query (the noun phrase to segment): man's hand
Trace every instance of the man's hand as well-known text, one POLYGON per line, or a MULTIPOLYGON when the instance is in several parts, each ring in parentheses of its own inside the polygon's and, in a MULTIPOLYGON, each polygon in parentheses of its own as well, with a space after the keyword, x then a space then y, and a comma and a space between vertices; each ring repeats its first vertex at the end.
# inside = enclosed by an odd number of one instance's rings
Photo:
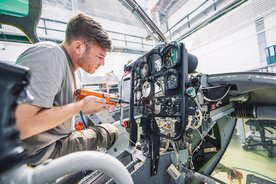
POLYGON ((91 114, 96 113, 104 109, 106 109, 110 110, 115 108, 115 106, 106 104, 104 99, 95 97, 93 96, 87 96, 81 100, 82 104, 82 110, 84 114, 91 114))

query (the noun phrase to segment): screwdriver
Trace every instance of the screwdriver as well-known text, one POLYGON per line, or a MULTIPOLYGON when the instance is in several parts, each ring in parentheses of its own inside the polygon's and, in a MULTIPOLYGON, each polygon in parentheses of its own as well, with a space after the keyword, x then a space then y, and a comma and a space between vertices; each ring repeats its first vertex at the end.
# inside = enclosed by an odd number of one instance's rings
POLYGON ((87 96, 94 96, 100 98, 105 99, 105 103, 109 105, 112 105, 117 106, 119 104, 126 103, 130 103, 121 99, 117 96, 112 94, 106 93, 101 92, 88 89, 82 88, 80 89, 76 89, 74 93, 78 101, 86 97, 87 96))

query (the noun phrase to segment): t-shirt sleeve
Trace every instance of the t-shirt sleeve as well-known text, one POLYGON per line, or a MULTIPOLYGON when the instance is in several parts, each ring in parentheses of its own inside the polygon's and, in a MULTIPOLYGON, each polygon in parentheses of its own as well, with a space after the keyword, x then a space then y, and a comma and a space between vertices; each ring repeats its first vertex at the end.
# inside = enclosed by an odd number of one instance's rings
POLYGON ((54 47, 40 46, 34 46, 29 49, 21 54, 17 60, 17 64, 23 65, 29 67, 31 71, 31 78, 29 88, 30 92, 34 98, 33 102, 31 104, 42 107, 47 108, 52 108, 55 97, 61 89, 62 85, 62 80, 64 73, 64 66, 59 55, 58 56, 57 51, 54 47))

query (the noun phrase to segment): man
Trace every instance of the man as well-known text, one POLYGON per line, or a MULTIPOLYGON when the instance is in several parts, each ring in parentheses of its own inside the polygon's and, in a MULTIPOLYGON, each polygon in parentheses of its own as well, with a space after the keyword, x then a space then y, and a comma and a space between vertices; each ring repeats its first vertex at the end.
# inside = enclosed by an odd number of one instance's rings
POLYGON ((73 93, 77 87, 77 80, 74 73, 77 69, 81 68, 85 71, 92 74, 101 66, 104 65, 104 61, 107 51, 111 51, 111 40, 100 24, 87 15, 80 13, 72 18, 67 24, 65 40, 61 46, 55 43, 47 42, 42 42, 34 45, 21 54, 17 60, 17 64, 23 65, 29 67, 31 71, 31 79, 29 89, 34 98, 32 104, 20 104, 16 109, 17 126, 20 131, 20 137, 29 155, 27 163, 34 165, 39 164, 49 158, 56 158, 74 152, 84 150, 95 150, 100 147, 108 148, 113 144, 117 137, 118 131, 114 125, 110 124, 104 124, 80 131, 72 131, 73 116, 82 111, 83 114, 89 114, 98 112, 107 107, 104 100, 94 97, 89 96, 80 101, 76 102, 73 93))

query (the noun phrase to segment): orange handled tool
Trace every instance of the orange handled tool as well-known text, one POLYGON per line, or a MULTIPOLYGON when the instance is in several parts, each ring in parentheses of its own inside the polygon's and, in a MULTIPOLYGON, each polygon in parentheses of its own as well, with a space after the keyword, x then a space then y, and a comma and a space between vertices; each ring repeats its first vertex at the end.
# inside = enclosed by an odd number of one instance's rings
POLYGON ((80 88, 82 89, 77 89, 74 93, 78 101, 79 100, 80 100, 87 96, 94 96, 96 97, 105 99, 106 102, 105 103, 107 104, 116 106, 121 103, 129 103, 127 102, 122 100, 115 95, 110 94, 97 91, 89 90, 90 89, 80 88))

